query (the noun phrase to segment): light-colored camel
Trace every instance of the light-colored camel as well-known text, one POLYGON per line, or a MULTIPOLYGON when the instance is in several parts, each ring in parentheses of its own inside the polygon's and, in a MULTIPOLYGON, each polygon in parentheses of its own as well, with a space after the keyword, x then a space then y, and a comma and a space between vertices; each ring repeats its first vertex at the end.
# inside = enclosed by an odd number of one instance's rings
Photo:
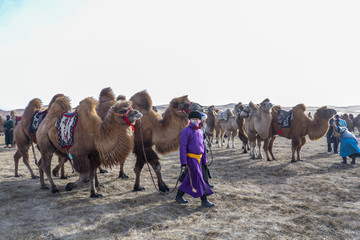
POLYGON ((217 118, 217 128, 216 139, 218 143, 218 147, 221 148, 223 145, 224 134, 226 133, 228 142, 227 143, 227 148, 230 148, 230 141, 232 141, 232 148, 235 148, 235 142, 234 140, 238 132, 238 125, 237 125, 235 116, 231 109, 226 109, 222 114, 226 115, 226 120, 224 119, 217 118))
POLYGON ((206 124, 205 133, 207 141, 208 146, 211 147, 212 145, 213 139, 215 136, 215 129, 217 122, 215 108, 213 104, 212 106, 208 107, 208 109, 206 113, 207 114, 207 118, 205 122, 206 124))
MULTIPOLYGON (((41 159, 39 163, 41 189, 47 189, 44 180, 44 171, 51 185, 51 191, 55 193, 59 192, 51 177, 50 170, 51 159, 54 153, 59 155, 64 158, 71 156, 74 169, 83 176, 89 177, 91 197, 102 197, 95 191, 94 178, 97 183, 96 169, 102 164, 106 167, 110 167, 118 164, 126 158, 133 148, 133 133, 131 124, 142 117, 141 113, 133 109, 130 101, 120 101, 116 103, 109 109, 104 121, 103 122, 96 112, 97 101, 90 97, 82 100, 76 110, 78 117, 77 125, 74 131, 74 144, 67 150, 59 146, 58 133, 55 124, 59 117, 63 113, 71 110, 71 106, 67 97, 63 97, 56 100, 53 107, 49 109, 48 115, 40 126, 37 132, 38 145, 41 153, 41 159)), ((82 179, 81 177, 75 182, 67 184, 66 190, 71 190, 79 184, 82 179)))
MULTIPOLYGON (((123 95, 119 95, 115 100, 115 95, 110 87, 109 87, 102 89, 99 96, 99 103, 97 107, 96 106, 96 110, 101 119, 104 120, 110 107, 114 105, 116 101, 123 100, 127 98, 123 95)), ((128 178, 124 171, 124 168, 125 158, 123 163, 122 161, 120 164, 119 178, 128 178)), ((108 171, 102 169, 100 166, 100 173, 104 173, 108 171)))
POLYGON ((244 116, 246 118, 245 123, 245 131, 248 137, 250 148, 250 155, 252 159, 258 158, 262 158, 261 147, 261 142, 264 141, 263 149, 264 149, 268 161, 271 160, 269 156, 268 150, 268 146, 271 136, 270 134, 272 118, 271 113, 272 104, 269 99, 265 99, 259 106, 250 101, 249 105, 242 111, 241 116, 244 116), (258 151, 256 154, 256 144, 258 147, 258 151))
MULTIPOLYGON (((33 148, 33 143, 37 143, 36 135, 29 131, 33 116, 36 111, 43 111, 46 109, 42 106, 41 99, 35 98, 30 101, 25 109, 21 120, 15 128, 14 131, 14 139, 17 145, 17 150, 14 155, 15 171, 15 177, 19 177, 21 176, 18 172, 18 167, 19 161, 22 156, 23 162, 28 169, 33 179, 38 177, 34 173, 29 163, 29 149, 31 145, 33 148)), ((56 94, 52 99, 49 104, 49 109, 57 98, 63 96, 63 94, 56 94)), ((64 179, 66 178, 63 166, 61 169, 61 178, 64 179)), ((57 167, 54 173, 57 173, 60 167, 57 167)))
MULTIPOLYGON (((272 120, 272 136, 279 135, 286 138, 291 139, 292 143, 292 155, 291 162, 295 162, 295 151, 297 154, 297 161, 300 161, 300 151, 302 147, 306 142, 306 136, 308 135, 311 140, 317 140, 324 136, 327 132, 329 128, 329 121, 337 112, 333 109, 328 108, 325 106, 317 109, 312 120, 305 114, 306 108, 305 104, 299 104, 292 108, 293 117, 292 118, 290 127, 284 128, 278 122, 279 110, 281 110, 281 106, 274 106, 272 112, 273 119, 272 120)), ((269 144, 269 150, 271 154, 272 152, 273 142, 275 139, 274 137, 269 144)))
POLYGON ((161 166, 158 155, 153 148, 155 146, 156 151, 161 154, 166 154, 178 150, 180 145, 180 132, 189 124, 188 116, 188 112, 203 109, 200 105, 189 101, 188 96, 184 96, 172 99, 168 107, 162 116, 153 110, 152 101, 150 96, 146 90, 134 94, 130 99, 133 103, 134 108, 138 109, 143 115, 141 121, 137 121, 135 125, 134 143, 134 152, 136 156, 136 163, 134 169, 136 176, 134 191, 143 191, 144 189, 140 184, 140 176, 143 166, 147 162, 152 166, 157 176, 159 190, 163 192, 169 191, 169 189, 162 178, 161 171, 161 166))

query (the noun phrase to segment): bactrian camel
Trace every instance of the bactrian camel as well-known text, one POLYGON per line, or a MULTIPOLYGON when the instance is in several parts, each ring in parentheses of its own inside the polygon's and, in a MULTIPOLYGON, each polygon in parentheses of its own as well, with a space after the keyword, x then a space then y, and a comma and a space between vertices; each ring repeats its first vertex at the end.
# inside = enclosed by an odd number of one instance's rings
MULTIPOLYGON (((116 102, 109 110, 103 122, 98 115, 95 109, 98 103, 96 100, 90 97, 82 100, 76 110, 78 115, 78 119, 74 134, 74 144, 67 150, 59 147, 58 134, 55 124, 61 114, 67 112, 71 109, 68 98, 64 97, 56 100, 53 107, 49 110, 48 115, 39 128, 37 134, 38 144, 42 156, 39 165, 41 188, 47 189, 44 180, 44 171, 51 185, 51 192, 55 193, 59 192, 51 177, 50 168, 51 158, 55 152, 64 158, 71 156, 74 169, 82 175, 89 178, 91 197, 102 197, 95 190, 94 179, 97 180, 96 171, 102 163, 106 167, 110 167, 118 164, 124 160, 133 149, 133 134, 132 125, 137 120, 141 118, 142 114, 132 108, 130 101, 122 101, 116 102)), ((81 176, 76 182, 70 183, 66 186, 66 190, 70 190, 77 186, 81 179, 81 176)))
POLYGON ((269 156, 268 150, 268 146, 271 136, 270 134, 272 118, 271 113, 272 104, 269 99, 265 99, 264 101, 260 103, 260 106, 258 106, 251 101, 248 106, 242 111, 241 116, 244 116, 246 118, 245 123, 245 130, 248 137, 250 148, 250 155, 252 159, 258 158, 262 158, 261 147, 261 142, 264 141, 263 147, 268 161, 271 160, 269 156), (258 153, 256 153, 256 144, 258 147, 258 153))
MULTIPOLYGON (((293 116, 292 118, 290 127, 282 127, 278 122, 279 110, 281 110, 281 106, 274 106, 272 110, 272 135, 274 136, 279 135, 286 138, 291 139, 292 145, 292 153, 291 162, 295 162, 295 151, 297 154, 297 161, 300 161, 300 151, 302 147, 306 142, 306 136, 308 135, 311 140, 317 140, 324 136, 328 130, 329 126, 329 121, 337 112, 333 109, 328 108, 325 106, 317 109, 312 120, 305 114, 306 108, 305 104, 299 104, 292 108, 292 112, 293 116)), ((272 155, 273 140, 274 142, 275 138, 274 137, 269 144, 269 150, 272 155)))
POLYGON ((134 191, 142 191, 145 189, 140 184, 140 174, 145 163, 148 162, 155 171, 157 177, 159 190, 163 192, 169 191, 169 189, 162 178, 161 171, 161 166, 157 152, 161 154, 166 154, 178 150, 180 145, 180 132, 189 124, 188 116, 189 112, 195 110, 199 110, 200 105, 190 102, 187 96, 184 96, 172 99, 168 107, 165 111, 163 115, 161 115, 154 111, 151 98, 147 91, 145 90, 134 94, 130 99, 133 103, 134 108, 138 109, 143 115, 141 121, 137 121, 135 125, 134 143, 134 152, 136 156, 136 161, 134 169, 136 176, 134 191), (155 145, 156 152, 152 149, 155 145))

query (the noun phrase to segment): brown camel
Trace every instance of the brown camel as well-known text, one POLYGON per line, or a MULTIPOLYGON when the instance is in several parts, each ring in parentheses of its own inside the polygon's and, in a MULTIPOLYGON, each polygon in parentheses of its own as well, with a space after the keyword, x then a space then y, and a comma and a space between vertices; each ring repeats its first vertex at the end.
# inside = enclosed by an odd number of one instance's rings
MULTIPOLYGON (((242 111, 241 116, 244 116, 246 118, 245 123, 245 131, 248 137, 250 148, 250 155, 252 159, 258 158, 262 158, 261 147, 261 142, 264 141, 263 148, 267 157, 267 161, 271 161, 269 155, 268 146, 270 141, 271 135, 270 136, 271 128, 272 116, 270 111, 273 105, 268 98, 261 102, 259 106, 250 101, 249 105, 242 111), (258 147, 258 153, 256 153, 256 144, 258 147)), ((273 160, 275 158, 272 156, 273 160)))
MULTIPOLYGON (((301 161, 300 156, 300 151, 302 147, 306 142, 306 136, 308 135, 311 140, 317 140, 324 136, 327 132, 329 127, 329 121, 337 112, 333 109, 328 108, 325 106, 317 109, 312 120, 305 114, 306 108, 305 104, 299 104, 292 108, 292 118, 290 127, 282 127, 281 122, 279 125, 278 118, 281 107, 279 106, 274 106, 272 112, 273 119, 272 120, 272 136, 278 135, 292 140, 292 157, 291 162, 295 162, 295 150, 297 153, 297 161, 301 161)), ((275 137, 269 142, 269 150, 272 155, 272 148, 275 137)))
POLYGON ((342 119, 346 121, 347 127, 347 128, 350 132, 354 132, 354 128, 353 121, 352 121, 347 113, 346 113, 342 115, 342 119))
MULTIPOLYGON (((15 177, 22 177, 18 172, 18 168, 19 160, 22 156, 24 163, 28 169, 33 179, 37 178, 29 164, 29 154, 28 152, 30 147, 33 143, 37 144, 37 141, 35 133, 30 133, 29 129, 31 124, 34 113, 38 111, 44 111, 44 107, 43 107, 40 99, 34 97, 29 103, 25 109, 23 114, 21 120, 15 128, 14 131, 14 139, 17 145, 17 150, 14 155, 15 169, 15 177)), ((63 94, 56 94, 52 99, 49 105, 49 109, 57 98, 63 96, 63 94)), ((61 178, 65 178, 64 168, 61 168, 61 178)))
POLYGON ((354 118, 353 123, 354 129, 357 128, 360 136, 360 114, 359 114, 354 118))
POLYGON ((141 171, 145 163, 148 162, 156 172, 159 190, 163 192, 169 191, 169 189, 162 178, 161 171, 161 165, 157 154, 152 147, 155 146, 156 151, 161 154, 166 154, 178 150, 180 145, 180 133, 188 124, 188 112, 195 110, 199 110, 200 105, 190 102, 187 96, 184 96, 172 99, 168 107, 162 116, 153 110, 151 97, 146 90, 144 90, 133 95, 130 99, 133 103, 134 108, 138 109, 143 115, 142 121, 137 121, 135 125, 134 143, 134 152, 137 158, 134 170, 136 175, 134 191, 141 191, 146 190, 140 184, 140 177, 141 171))
POLYGON ((243 153, 247 153, 248 149, 249 151, 248 137, 245 131, 245 119, 242 115, 241 117, 241 113, 244 109, 244 105, 240 102, 239 103, 235 105, 236 113, 236 123, 238 126, 239 131, 238 134, 240 140, 242 141, 243 145, 243 149, 244 149, 243 153))
MULTIPOLYGON (((123 95, 119 95, 115 100, 115 96, 110 86, 106 88, 102 89, 99 96, 99 104, 96 108, 96 110, 101 119, 104 120, 107 113, 111 106, 117 101, 121 100, 125 100, 127 98, 123 95)), ((128 178, 124 171, 124 168, 125 158, 124 161, 120 163, 120 167, 119 178, 128 178)), ((100 166, 100 172, 103 173, 107 172, 107 171, 103 169, 100 166)))
POLYGON ((102 164, 106 167, 110 167, 123 161, 133 149, 133 133, 132 129, 134 122, 142 117, 142 114, 131 108, 131 101, 121 101, 117 102, 109 109, 104 121, 98 116, 95 109, 98 103, 94 98, 86 98, 82 100, 76 110, 78 118, 73 138, 73 144, 69 149, 59 147, 58 132, 55 125, 62 113, 70 111, 71 108, 68 97, 63 97, 56 100, 53 107, 49 110, 48 115, 39 128, 37 133, 38 143, 42 157, 39 163, 40 179, 42 189, 47 189, 44 180, 44 171, 51 184, 51 191, 55 193, 59 192, 51 177, 50 170, 51 159, 54 153, 58 154, 63 158, 71 158, 75 170, 81 174, 78 180, 75 182, 67 184, 66 190, 70 190, 77 186, 84 177, 89 177, 91 197, 102 197, 95 191, 94 178, 97 183, 96 169, 102 164))
POLYGON ((232 110, 231 109, 227 109, 223 112, 219 112, 221 113, 217 115, 216 138, 216 140, 220 149, 223 145, 224 140, 224 136, 225 132, 228 140, 227 147, 228 148, 230 148, 230 141, 232 141, 232 148, 235 148, 235 143, 234 139, 238 132, 238 126, 236 122, 235 116, 232 110))

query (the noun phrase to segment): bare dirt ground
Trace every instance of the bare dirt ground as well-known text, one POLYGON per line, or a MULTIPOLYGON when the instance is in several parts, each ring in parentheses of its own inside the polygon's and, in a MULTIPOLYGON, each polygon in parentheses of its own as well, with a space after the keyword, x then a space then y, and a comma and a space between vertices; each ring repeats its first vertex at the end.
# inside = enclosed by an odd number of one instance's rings
MULTIPOLYGON (((120 167, 114 167, 106 174, 98 174, 103 187, 98 191, 104 195, 101 199, 90 199, 88 184, 69 192, 65 191, 66 184, 77 179, 76 173, 72 173, 70 165, 66 163, 66 170, 71 178, 65 181, 54 176, 55 182, 62 193, 53 195, 50 191, 41 190, 38 179, 33 180, 22 162, 19 170, 23 177, 15 179, 13 157, 16 149, 4 149, 3 135, 0 139, 0 162, 1 166, 0 179, 0 239, 313 239, 360 239, 360 158, 356 165, 342 164, 339 155, 327 152, 325 137, 316 142, 308 140, 302 151, 302 162, 290 163, 290 140, 278 137, 275 142, 274 151, 277 161, 268 162, 264 159, 250 160, 249 154, 242 154, 241 145, 237 138, 237 149, 230 149, 213 147, 214 161, 210 168, 213 174, 212 184, 216 193, 208 198, 217 205, 210 209, 200 208, 200 200, 185 196, 191 202, 187 205, 179 205, 174 200, 176 192, 166 195, 160 193, 154 188, 147 166, 143 168, 141 183, 147 189, 142 192, 132 192, 135 175, 133 171, 135 159, 131 154, 126 163, 126 172, 130 178, 126 180, 116 178, 120 167)), ((179 155, 175 153, 161 157, 163 177, 170 188, 174 187, 180 170, 179 155)), ((38 172, 31 155, 31 166, 38 172)), ((53 166, 58 161, 54 157, 53 166)))

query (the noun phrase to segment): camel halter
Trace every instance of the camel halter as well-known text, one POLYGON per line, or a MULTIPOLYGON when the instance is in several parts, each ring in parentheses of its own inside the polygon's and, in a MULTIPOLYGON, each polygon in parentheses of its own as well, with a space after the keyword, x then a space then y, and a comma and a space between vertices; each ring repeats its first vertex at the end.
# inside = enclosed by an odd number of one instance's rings
POLYGON ((134 125, 130 123, 129 119, 128 118, 128 114, 131 109, 132 111, 132 108, 128 108, 125 114, 121 114, 119 113, 113 112, 114 114, 119 116, 123 116, 124 119, 127 125, 131 126, 131 127, 134 132, 135 128, 134 125))
POLYGON ((187 115, 188 115, 187 112, 187 110, 190 115, 190 109, 192 105, 193 101, 192 103, 191 101, 189 107, 183 110, 180 111, 184 113, 187 115))

